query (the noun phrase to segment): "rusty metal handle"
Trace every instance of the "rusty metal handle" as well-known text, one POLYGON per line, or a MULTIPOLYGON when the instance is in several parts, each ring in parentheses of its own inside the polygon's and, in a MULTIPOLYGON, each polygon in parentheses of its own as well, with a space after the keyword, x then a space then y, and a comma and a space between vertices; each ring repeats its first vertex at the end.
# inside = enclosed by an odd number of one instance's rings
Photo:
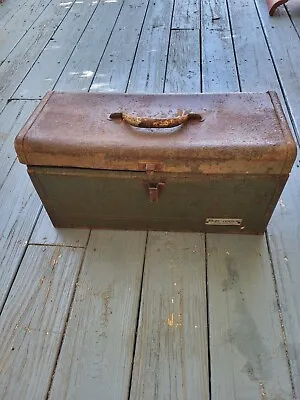
POLYGON ((157 118, 143 117, 133 116, 129 114, 120 112, 118 113, 114 113, 110 114, 110 119, 121 119, 126 122, 132 126, 142 128, 170 128, 178 126, 190 120, 195 119, 203 122, 203 117, 199 114, 187 113, 183 113, 182 115, 170 118, 157 118))

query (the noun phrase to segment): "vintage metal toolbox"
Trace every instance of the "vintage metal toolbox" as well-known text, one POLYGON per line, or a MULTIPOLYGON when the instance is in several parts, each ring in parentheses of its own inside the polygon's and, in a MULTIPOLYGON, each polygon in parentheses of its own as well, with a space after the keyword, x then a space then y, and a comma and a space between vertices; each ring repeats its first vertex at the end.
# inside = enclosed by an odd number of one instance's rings
POLYGON ((296 155, 296 146, 286 121, 276 93, 185 94, 165 94, 155 95, 102 93, 63 93, 51 92, 46 95, 15 140, 15 146, 20 162, 27 164, 30 177, 55 227, 81 227, 119 229, 223 232, 261 234, 265 229, 287 179, 296 155))

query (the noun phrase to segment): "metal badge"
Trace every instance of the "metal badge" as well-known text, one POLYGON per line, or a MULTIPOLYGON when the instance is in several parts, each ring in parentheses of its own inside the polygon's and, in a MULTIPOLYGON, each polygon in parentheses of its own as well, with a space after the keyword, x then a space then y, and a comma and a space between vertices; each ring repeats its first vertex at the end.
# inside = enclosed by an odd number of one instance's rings
POLYGON ((206 225, 233 226, 241 226, 242 222, 242 219, 226 218, 207 218, 206 221, 206 225))

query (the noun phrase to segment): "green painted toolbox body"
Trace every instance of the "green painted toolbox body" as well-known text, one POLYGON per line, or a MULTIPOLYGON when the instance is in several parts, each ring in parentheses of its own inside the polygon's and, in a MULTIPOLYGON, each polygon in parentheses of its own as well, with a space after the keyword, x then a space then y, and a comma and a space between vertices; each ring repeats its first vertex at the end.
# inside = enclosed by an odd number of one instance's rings
POLYGON ((29 175, 55 227, 81 227, 111 229, 216 232, 259 234, 264 232, 285 184, 296 156, 296 146, 275 93, 179 94, 161 94, 157 95, 106 93, 61 93, 51 92, 46 95, 14 141, 19 161, 27 165, 29 175))

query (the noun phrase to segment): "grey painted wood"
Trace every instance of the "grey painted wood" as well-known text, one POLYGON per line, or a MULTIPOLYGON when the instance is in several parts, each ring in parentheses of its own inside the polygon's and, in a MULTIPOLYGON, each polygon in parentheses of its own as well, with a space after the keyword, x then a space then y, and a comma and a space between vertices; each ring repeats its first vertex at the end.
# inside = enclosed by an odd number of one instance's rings
POLYGON ((274 268, 275 276, 278 288, 279 298, 284 326, 286 331, 286 339, 287 345, 295 387, 296 399, 300 397, 300 338, 299 334, 300 326, 300 298, 299 291, 300 271, 299 267, 300 253, 300 223, 299 206, 300 196, 299 173, 299 160, 298 160, 271 220, 268 230, 270 246, 274 268))
POLYGON ((294 26, 299 36, 300 36, 300 9, 299 4, 297 0, 290 0, 286 5, 287 10, 289 15, 292 20, 294 26))
POLYGON ((96 9, 98 2, 82 1, 76 1, 68 14, 61 24, 60 29, 56 31, 18 89, 13 96, 17 98, 40 98, 44 96, 46 92, 52 89, 86 26, 89 20, 96 9), (38 75, 38 81, 36 78, 38 75))
POLYGON ((135 337, 137 313, 138 309, 145 247, 146 233, 142 232, 111 231, 93 231, 88 246, 82 270, 80 275, 67 329, 58 361, 49 398, 54 399, 127 399, 129 387, 133 349, 135 337))
MULTIPOLYGON (((13 101, 8 104, 0 116, 0 125, 3 132, 0 135, 0 190, 4 183, 6 178, 15 162, 16 155, 13 143, 15 137, 31 113, 37 105, 39 101, 27 100, 13 101)), ((85 247, 88 240, 89 230, 65 229, 55 229, 51 223, 46 213, 43 209, 29 243, 48 244, 58 244, 77 247, 85 247)), ((10 185, 16 185, 15 195, 18 196, 17 191, 20 187, 20 198, 22 198, 22 186, 19 185, 19 179, 25 178, 24 184, 28 184, 32 191, 34 190, 29 181, 27 174, 23 171, 24 167, 19 166, 22 171, 20 177, 16 174, 14 175, 16 180, 14 183, 10 178, 10 185)), ((5 211, 12 212, 12 218, 18 218, 14 204, 9 202, 9 197, 6 202, 1 205, 0 212, 4 212, 3 207, 7 207, 5 211)), ((27 233, 24 238, 18 238, 25 241, 28 239, 35 220, 29 224, 27 233)), ((6 186, 6 189, 3 189, 3 197, 8 196, 13 187, 6 186)), ((40 207, 39 201, 34 201, 34 209, 30 213, 39 211, 40 207)), ((14 265, 8 275, 12 273, 17 265, 14 265)), ((30 189, 28 193, 26 191, 26 196, 30 196, 30 189)), ((16 219, 12 219, 9 223, 13 223, 16 219)), ((34 199, 38 197, 33 193, 34 199)), ((18 257, 23 253, 17 253, 18 257)), ((13 237, 14 232, 11 232, 13 237)), ((14 167, 18 169, 18 166, 14 167)))
POLYGON ((13 2, 9 1, 3 1, 0 5, 1 14, 0 15, 1 16, 0 21, 0 28, 2 28, 6 26, 15 15, 15 14, 19 13, 22 8, 22 7, 26 6, 28 0, 17 0, 13 2))
POLYGON ((300 115, 299 111, 300 105, 300 71, 299 67, 300 51, 300 42, 299 37, 286 11, 285 7, 279 7, 276 11, 276 17, 271 19, 268 15, 268 11, 265 2, 261 0, 255 0, 264 31, 268 41, 270 48, 282 86, 285 97, 287 100, 292 117, 299 133, 300 130, 300 115))
POLYGON ((232 92, 239 91, 239 87, 237 75, 230 27, 228 15, 227 5, 225 0, 203 0, 202 7, 201 37, 202 53, 202 83, 203 91, 223 92, 228 90, 232 92))
POLYGON ((215 235, 211 234, 207 236, 209 310, 212 399, 237 399, 241 400, 260 399, 293 399, 292 391, 284 344, 279 319, 269 255, 266 242, 264 237, 249 236, 215 235))
POLYGON ((200 63, 201 65, 200 54, 200 45, 199 30, 173 30, 171 33, 168 61, 165 86, 165 91, 170 93, 171 92, 175 93, 180 92, 200 92, 201 90, 200 63))
MULTIPOLYGON (((93 14, 70 59, 66 67, 54 90, 78 91, 77 90, 87 91, 92 80, 93 75, 104 49, 119 12, 122 7, 122 3, 101 2, 93 14), (74 74, 73 67, 83 69, 82 73, 86 78, 81 79, 79 75, 74 74), (97 33, 101 27, 101 34, 97 33)), ((69 229, 55 229, 52 224, 46 212, 43 208, 29 243, 56 244, 79 247, 86 246, 89 230, 69 229)), ((46 70, 53 76, 53 83, 58 71, 52 68, 51 65, 56 65, 58 59, 66 59, 63 49, 67 48, 70 52, 74 43, 74 37, 65 43, 65 33, 69 31, 68 27, 73 26, 77 30, 77 24, 74 25, 74 17, 76 21, 78 10, 74 7, 61 25, 61 30, 58 34, 58 38, 54 36, 56 43, 64 43, 59 52, 55 51, 53 59, 46 70)), ((82 31, 92 10, 89 3, 82 3, 78 5, 83 8, 85 13, 80 20, 81 27, 80 32, 82 31)), ((46 63, 49 57, 46 48, 40 58, 41 62, 46 63)), ((38 91, 43 87, 46 88, 45 81, 41 83, 39 78, 35 86, 38 91)), ((63 68, 64 63, 62 62, 59 68, 63 68)), ((31 84, 28 89, 31 91, 31 84)), ((41 63, 37 65, 38 69, 41 63)), ((40 77, 38 70, 37 73, 40 77)))
POLYGON ((243 2, 236 0, 229 1, 229 6, 233 35, 233 39, 236 52, 236 56, 241 86, 243 91, 259 91, 276 90, 280 95, 280 88, 276 73, 260 22, 255 5, 254 0, 243 0, 243 2))
POLYGON ((123 4, 123 1, 101 1, 78 42, 59 79, 54 90, 63 91, 87 91, 89 88, 105 48, 110 35, 123 4))
MULTIPOLYGON (((156 233, 150 232, 147 247, 146 259, 136 352, 135 357, 130 398, 135 399, 142 399, 164 398, 181 399, 208 398, 208 364, 207 347, 205 261, 204 256, 204 236, 199 234, 180 234, 156 233)), ((196 70, 198 74, 194 79, 188 79, 186 74, 188 66, 184 58, 190 57, 192 66, 194 61, 199 62, 198 55, 199 36, 195 44, 190 43, 185 50, 179 44, 175 55, 176 39, 197 37, 192 34, 183 35, 179 33, 173 36, 171 49, 168 56, 168 71, 167 76, 182 77, 176 85, 170 80, 165 90, 190 91, 198 90, 196 81, 200 82, 200 68, 196 70)), ((134 86, 137 91, 144 85, 139 79, 134 86)), ((161 85, 157 86, 152 91, 161 90, 161 85)))
MULTIPOLYGON (((281 310, 281 316, 286 336, 286 342, 297 399, 300 395, 300 387, 299 350, 300 346, 298 333, 300 329, 298 310, 300 306, 300 297, 296 283, 299 278, 299 257, 298 253, 299 245, 299 223, 297 201, 299 194, 299 186, 297 176, 297 165, 290 177, 286 188, 276 208, 268 228, 271 254, 281 310)), ((261 29, 256 29, 255 41, 251 39, 247 33, 255 29, 255 25, 259 26, 259 19, 254 3, 250 1, 245 1, 243 6, 233 3, 231 14, 233 27, 235 34, 235 43, 238 58, 242 59, 246 58, 247 62, 239 63, 239 72, 243 90, 249 90, 254 87, 258 90, 276 89, 281 96, 280 88, 263 34, 261 29), (245 33, 244 37, 248 37, 248 43, 245 43, 246 39, 240 39, 241 28, 245 33), (251 75, 250 70, 256 71, 251 75)), ((297 87, 291 89, 290 84, 290 62, 296 63, 288 57, 285 59, 287 74, 278 74, 290 105, 293 100, 292 89, 297 91, 297 87)), ((280 29, 287 30, 286 25, 290 26, 287 20, 285 10, 275 12, 280 12, 279 18, 283 20, 280 24, 275 17, 273 24, 267 29, 280 29)), ((273 58, 277 50, 277 41, 272 33, 274 42, 271 47, 273 58)), ((278 56, 274 59, 278 68, 278 56)), ((297 125, 299 119, 297 118, 294 125, 297 125)))
POLYGON ((90 231, 87 229, 65 229, 61 228, 57 229, 53 227, 52 223, 47 213, 43 207, 42 210, 29 241, 30 244, 58 245, 78 247, 86 247, 90 231))
POLYGON ((147 7, 149 0, 125 0, 118 19, 97 70, 92 83, 90 90, 95 92, 112 91, 125 91, 132 66, 132 61, 135 53, 147 7))
POLYGON ((40 211, 40 201, 35 193, 27 175, 26 168, 15 160, 16 156, 13 146, 13 141, 15 136, 23 125, 33 110, 37 103, 33 101, 11 101, 0 115, 0 124, 3 133, 0 136, 0 246, 0 310, 6 297, 13 279, 23 255, 30 235, 37 217, 40 211))
MULTIPOLYGON (((212 399, 231 398, 243 399, 262 398, 292 398, 292 388, 279 315, 275 290, 273 284, 272 270, 266 240, 262 238, 219 235, 207 235, 209 312, 210 331, 211 379, 212 399)), ((248 91, 265 90, 272 78, 277 86, 274 70, 257 16, 252 8, 254 3, 246 1, 241 4, 229 3, 234 44, 242 89, 248 91)), ((232 83, 232 73, 227 80, 226 68, 217 74, 207 66, 207 74, 203 76, 203 87, 212 92, 220 89, 220 81, 222 91, 232 91, 237 89, 238 81, 232 83)), ((203 62, 208 62, 204 57, 203 62)))
POLYGON ((154 0, 150 0, 141 35, 138 45, 127 89, 128 92, 162 92, 164 88, 165 74, 169 42, 170 29, 173 6, 173 0, 158 1, 154 0))
POLYGON ((172 29, 200 29, 200 9, 201 5, 200 0, 175 0, 172 24, 172 29))
POLYGON ((41 208, 41 203, 27 175, 26 168, 18 163, 15 162, 6 179, 0 191, 0 212, 1 216, 0 221, 0 309, 2 307, 22 258, 31 233, 41 208))
POLYGON ((7 99, 10 98, 28 72, 30 71, 31 67, 65 16, 68 12, 70 6, 64 5, 60 6, 58 3, 53 1, 47 8, 47 12, 42 14, 35 22, 27 34, 20 40, 18 44, 13 50, 10 55, 0 66, 0 74, 1 78, 0 83, 0 99, 4 99, 0 103, 0 111, 5 107, 7 99))
MULTIPOLYGON (((34 22, 40 15, 44 11, 51 0, 29 0, 25 2, 23 7, 16 10, 16 11, 5 25, 6 26, 1 27, 1 23, 2 19, 0 21, 0 64, 5 60, 11 51, 28 30, 34 22)), ((1 16, 1 10, 0 13, 1 16)))
POLYGON ((209 399, 207 350, 205 256, 204 234, 150 232, 148 241, 146 255, 141 308, 130 399, 209 399))
POLYGON ((15 161, 16 157, 16 153, 14 147, 14 141, 15 137, 23 126, 31 113, 37 105, 37 101, 13 101, 8 104, 4 110, 0 115, 0 125, 1 129, 0 138, 0 190, 11 168, 15 161))
MULTIPOLYGON (((0 116, 0 124, 2 132, 0 135, 0 190, 16 159, 16 155, 13 143, 15 137, 20 130, 31 113, 37 105, 39 101, 27 100, 18 101, 14 100, 8 104, 0 116)), ((64 229, 55 229, 48 217, 44 209, 43 209, 29 243, 42 244, 56 244, 79 247, 85 247, 90 230, 64 229)), ((12 185, 18 184, 18 175, 15 175, 16 182, 10 181, 12 185)), ((28 179, 27 174, 22 171, 22 175, 27 183, 28 179)), ((26 241, 31 232, 30 229, 27 234, 26 241)), ((28 228, 32 229, 33 225, 31 223, 28 228)), ((13 209, 13 204, 7 206, 13 209)), ((3 212, 2 207, 0 207, 0 212, 3 212)), ((14 214, 15 219, 19 214, 14 214)), ((22 186, 21 191, 20 196, 22 196, 22 186)), ((7 188, 6 190, 11 190, 11 188, 7 188)), ((2 196, 6 195, 5 191, 2 196)), ((7 196, 10 195, 8 191, 7 196)))
POLYGON ((65 325, 83 253, 83 249, 75 249, 55 247, 29 246, 22 261, 19 271, 1 315, 0 326, 0 385, 1 399, 6 400, 12 399, 39 400, 46 398, 47 393, 65 325))

